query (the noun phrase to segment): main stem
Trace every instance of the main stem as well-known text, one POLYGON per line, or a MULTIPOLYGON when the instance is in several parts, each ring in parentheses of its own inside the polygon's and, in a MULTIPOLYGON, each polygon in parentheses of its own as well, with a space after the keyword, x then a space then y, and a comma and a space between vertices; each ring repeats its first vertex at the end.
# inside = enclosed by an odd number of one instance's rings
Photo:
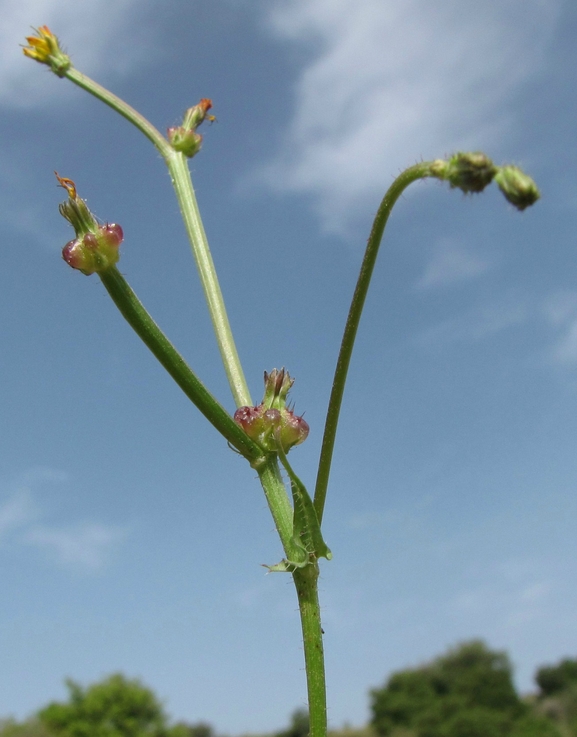
POLYGON ((314 562, 301 569, 297 569, 293 574, 293 578, 298 596, 305 660, 309 709, 310 730, 309 737, 327 737, 327 728, 326 685, 323 642, 322 638, 323 632, 321 625, 320 608, 318 597, 318 585, 319 571, 318 564, 314 562))
MULTIPOLYGON (((315 560, 301 569, 297 569, 292 573, 298 599, 304 650, 310 725, 310 737, 327 737, 326 683, 324 657, 318 588, 319 567, 315 560)), ((270 455, 265 463, 256 466, 278 533, 288 556, 290 539, 294 533, 293 510, 289 502, 276 455, 270 455)))
POLYGON ((431 162, 422 162, 404 171, 395 180, 385 195, 377 212, 368 241, 346 323, 333 381, 322 444, 316 483, 314 502, 319 522, 322 520, 339 417, 346 380, 357 332, 365 301, 385 227, 392 208, 404 190, 413 182, 429 175, 431 162))

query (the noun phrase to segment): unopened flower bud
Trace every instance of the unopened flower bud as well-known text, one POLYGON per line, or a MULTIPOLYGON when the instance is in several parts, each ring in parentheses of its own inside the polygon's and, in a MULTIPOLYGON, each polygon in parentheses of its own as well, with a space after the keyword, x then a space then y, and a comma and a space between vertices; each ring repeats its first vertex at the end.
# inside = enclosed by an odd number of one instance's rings
POLYGON ((452 188, 460 188, 464 193, 475 192, 481 192, 493 179, 497 171, 492 161, 483 152, 457 153, 447 161, 439 159, 433 162, 430 169, 430 175, 449 182, 452 188))
POLYGON ((212 123, 216 119, 214 115, 208 115, 208 110, 212 108, 212 101, 207 98, 202 98, 198 104, 188 109, 185 113, 183 120, 183 127, 195 130, 206 118, 212 123))
POLYGON ((534 180, 517 167, 513 165, 500 167, 494 179, 508 201, 521 211, 534 204, 540 197, 540 192, 534 180))
POLYGON ((60 185, 67 190, 69 199, 58 207, 61 213, 75 228, 76 238, 65 245, 62 254, 63 258, 71 267, 80 271, 86 275, 104 271, 118 262, 119 258, 119 247, 123 239, 123 232, 120 225, 113 223, 99 224, 88 208, 84 200, 78 197, 74 181, 61 177, 56 174, 60 185))
POLYGON ((280 448, 286 453, 294 446, 304 442, 309 433, 309 426, 302 416, 295 415, 293 411, 285 406, 288 392, 294 382, 283 368, 280 372, 275 369, 269 374, 265 372, 265 392, 263 400, 260 405, 253 407, 241 407, 235 412, 234 419, 255 442, 268 451, 276 451, 280 448))
POLYGON ((60 48, 59 42, 57 38, 50 30, 47 26, 40 26, 36 31, 37 35, 25 38, 30 46, 23 48, 23 52, 26 56, 49 66, 53 72, 62 77, 71 66, 71 61, 68 55, 64 54, 60 48))
POLYGON ((209 119, 212 123, 216 117, 207 114, 208 110, 212 107, 212 101, 207 98, 202 98, 198 104, 190 108, 185 112, 182 125, 169 128, 167 132, 167 138, 173 149, 182 153, 190 159, 200 151, 202 143, 202 136, 195 131, 205 119, 209 119))

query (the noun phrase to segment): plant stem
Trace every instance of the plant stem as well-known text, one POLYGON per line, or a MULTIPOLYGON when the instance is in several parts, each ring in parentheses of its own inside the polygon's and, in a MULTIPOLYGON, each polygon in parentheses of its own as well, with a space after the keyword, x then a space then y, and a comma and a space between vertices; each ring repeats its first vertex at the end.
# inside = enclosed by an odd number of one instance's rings
POLYGON ((233 396, 237 406, 252 405, 250 394, 242 368, 232 333, 218 279, 200 214, 186 158, 182 153, 173 151, 167 162, 193 253, 196 262, 222 359, 233 396))
POLYGON ((326 686, 323 642, 318 593, 318 583, 319 571, 318 564, 315 562, 294 571, 293 576, 299 603, 305 660, 309 709, 310 728, 309 737, 326 737, 327 731, 326 686))
POLYGON ((431 162, 422 162, 407 169, 397 177, 386 193, 377 212, 368 241, 346 323, 336 367, 327 413, 316 483, 314 502, 319 522, 322 520, 339 417, 348 370, 356 336, 365 301, 385 227, 392 208, 404 190, 414 181, 429 176, 431 162))
POLYGON ((162 156, 169 170, 200 277, 224 367, 236 406, 251 405, 252 401, 232 334, 222 294, 199 211, 186 157, 172 148, 164 136, 145 118, 128 104, 90 78, 72 67, 64 73, 68 79, 106 104, 128 120, 144 134, 155 146, 162 156))
POLYGON ((284 482, 282 478, 277 457, 271 453, 261 466, 255 465, 273 518, 286 555, 289 556, 290 544, 293 533, 293 509, 289 501, 284 482))
POLYGON ((144 117, 128 104, 102 86, 73 67, 66 71, 64 76, 68 79, 106 104, 128 120, 144 134, 155 146, 167 162, 173 150, 164 136, 144 117))
POLYGON ((188 397, 209 421, 228 441, 238 451, 253 464, 264 463, 263 450, 249 438, 222 406, 208 391, 196 376, 153 320, 117 268, 114 266, 99 274, 105 287, 121 313, 139 336, 188 397))

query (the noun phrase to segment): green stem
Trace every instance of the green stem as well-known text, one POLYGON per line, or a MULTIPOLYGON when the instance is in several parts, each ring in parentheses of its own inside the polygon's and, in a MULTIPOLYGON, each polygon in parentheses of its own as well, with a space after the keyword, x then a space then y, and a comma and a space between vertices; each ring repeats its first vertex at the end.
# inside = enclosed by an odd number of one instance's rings
POLYGON ((191 179, 186 157, 172 148, 166 139, 154 126, 132 107, 93 80, 72 67, 64 73, 68 79, 106 104, 128 120, 152 142, 161 154, 169 170, 200 277, 220 352, 233 397, 237 406, 253 405, 232 334, 222 294, 199 211, 191 179))
POLYGON ((145 118, 133 108, 121 99, 93 80, 72 67, 65 72, 65 77, 106 104, 128 120, 144 134, 155 146, 167 162, 173 150, 164 136, 145 118))
POLYGON ((291 547, 291 540, 293 533, 293 509, 289 500, 284 482, 282 478, 276 454, 270 454, 264 463, 255 466, 272 515, 287 558, 291 547))
POLYGON ((299 603, 305 660, 309 709, 310 728, 309 737, 327 737, 327 728, 326 687, 323 644, 319 602, 318 597, 318 585, 319 569, 316 562, 294 571, 293 576, 299 603))
POLYGON ((407 169, 397 177, 386 193, 377 212, 368 241, 346 323, 336 367, 327 413, 316 483, 314 502, 319 522, 322 520, 339 417, 348 370, 356 336, 365 301, 385 227, 393 206, 406 188, 415 181, 430 175, 431 162, 423 162, 407 169))
POLYGON ((242 368, 232 333, 218 279, 200 214, 192 183, 187 158, 181 153, 173 151, 167 162, 193 253, 196 262, 222 359, 233 396, 237 406, 253 405, 242 368))
POLYGON ((264 462, 262 449, 249 438, 222 406, 208 391, 196 376, 153 320, 117 268, 114 266, 99 274, 105 287, 121 313, 139 336, 188 397, 209 421, 228 441, 236 449, 255 466, 264 462))

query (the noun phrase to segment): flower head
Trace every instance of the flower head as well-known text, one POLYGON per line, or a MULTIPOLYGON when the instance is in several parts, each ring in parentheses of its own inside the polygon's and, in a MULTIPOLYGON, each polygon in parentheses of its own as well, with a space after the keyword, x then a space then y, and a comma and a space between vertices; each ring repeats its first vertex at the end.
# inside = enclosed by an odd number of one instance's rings
POLYGON ((497 171, 492 161, 483 152, 475 152, 471 153, 458 153, 454 155, 447 161, 438 159, 431 164, 431 175, 438 178, 449 182, 452 188, 460 188, 464 193, 480 192, 491 182, 497 171))
POLYGON ((62 253, 63 258, 71 267, 80 271, 86 275, 104 271, 118 262, 119 258, 119 247, 123 239, 123 232, 120 225, 113 223, 99 224, 94 216, 90 211, 85 201, 78 197, 75 184, 71 179, 61 177, 56 173, 59 184, 68 192, 68 200, 60 204, 59 208, 60 212, 71 224, 75 230, 76 238, 68 242, 65 246, 62 253))
POLYGON ((53 72, 62 77, 71 66, 71 61, 68 55, 64 54, 61 49, 59 43, 58 38, 52 33, 48 27, 44 25, 35 30, 37 35, 27 37, 28 46, 23 48, 23 53, 28 57, 49 66, 53 72))
POLYGON ((294 446, 304 442, 309 433, 309 426, 302 416, 297 416, 286 404, 287 395, 294 382, 285 370, 274 369, 269 373, 265 372, 265 391, 262 403, 254 407, 241 407, 235 412, 234 419, 255 442, 268 451, 276 451, 280 448, 285 454, 294 446))

